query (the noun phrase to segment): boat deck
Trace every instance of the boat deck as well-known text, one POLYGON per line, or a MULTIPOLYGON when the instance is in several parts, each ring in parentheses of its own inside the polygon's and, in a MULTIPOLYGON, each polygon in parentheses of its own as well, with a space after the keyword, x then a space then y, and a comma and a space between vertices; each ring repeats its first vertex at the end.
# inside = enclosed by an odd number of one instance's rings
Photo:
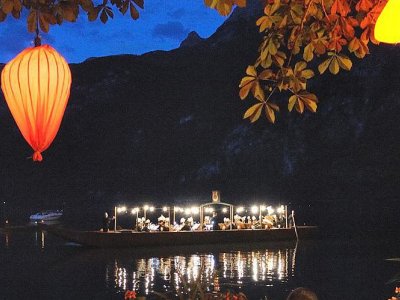
MULTIPOLYGON (((281 241, 296 240, 296 234, 294 228, 282 229, 271 229, 267 230, 263 229, 235 230, 205 231, 187 231, 151 232, 119 231, 115 232, 111 231, 107 232, 97 231, 80 231, 57 228, 49 228, 49 232, 54 234, 66 240, 80 244, 85 246, 107 248, 138 247, 155 247, 164 246, 187 245, 233 243, 252 243, 266 241, 281 241)), ((297 230, 300 239, 310 239, 318 237, 318 227, 314 226, 298 226, 297 230)))

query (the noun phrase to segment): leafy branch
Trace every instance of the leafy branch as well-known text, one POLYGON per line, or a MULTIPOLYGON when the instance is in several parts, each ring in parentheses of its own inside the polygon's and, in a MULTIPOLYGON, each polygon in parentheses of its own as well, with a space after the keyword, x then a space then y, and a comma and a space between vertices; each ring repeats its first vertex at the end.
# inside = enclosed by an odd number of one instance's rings
MULTIPOLYGON (((364 58, 369 52, 369 43, 378 44, 374 36, 374 28, 376 20, 386 3, 387 0, 267 0, 263 14, 256 23, 263 38, 258 50, 259 56, 253 65, 248 66, 239 86, 239 95, 242 100, 249 98, 255 99, 257 103, 251 106, 244 114, 244 118, 254 122, 258 120, 264 109, 267 119, 273 124, 276 118, 275 114, 279 111, 279 101, 271 96, 277 91, 287 96, 286 100, 288 111, 295 109, 299 113, 306 111, 317 112, 318 100, 317 96, 307 90, 308 80, 316 76, 314 72, 307 64, 316 61, 318 65, 318 75, 323 75, 328 69, 331 74, 337 75, 341 70, 350 71, 353 63, 350 57, 354 56, 360 59, 364 58)), ((236 1, 228 0, 214 0, 212 7, 216 9, 223 15, 228 15, 226 11, 221 12, 220 7, 232 9, 236 1)))
POLYGON ((23 10, 28 10, 27 26, 29 32, 35 32, 38 25, 43 32, 48 32, 51 25, 61 25, 64 21, 73 22, 77 20, 80 11, 87 15, 89 21, 94 21, 100 18, 101 22, 106 23, 109 19, 114 17, 114 13, 113 9, 117 9, 123 16, 129 9, 131 18, 135 20, 139 18, 138 8, 144 9, 144 0, 104 0, 100 3, 96 3, 92 0, 0 0, 0 22, 4 21, 10 13, 14 18, 19 19, 23 10))

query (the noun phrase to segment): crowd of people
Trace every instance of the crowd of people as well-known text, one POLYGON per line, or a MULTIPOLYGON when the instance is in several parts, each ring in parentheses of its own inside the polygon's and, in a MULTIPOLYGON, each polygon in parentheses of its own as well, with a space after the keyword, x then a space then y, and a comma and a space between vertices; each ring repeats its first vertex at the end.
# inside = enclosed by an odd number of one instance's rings
MULTIPOLYGON (((287 221, 284 215, 277 215, 275 214, 263 216, 261 219, 254 216, 241 216, 237 214, 233 216, 233 221, 226 217, 222 219, 218 216, 217 212, 214 211, 211 216, 205 216, 203 223, 203 230, 215 230, 246 229, 261 229, 284 228, 287 226, 291 227, 292 224, 290 216, 287 221)), ((194 221, 193 217, 184 218, 182 217, 179 222, 171 223, 169 218, 162 215, 158 219, 158 224, 154 223, 144 217, 138 217, 134 230, 141 232, 166 231, 194 231, 202 229, 199 221, 194 221)), ((107 212, 106 212, 103 219, 103 231, 106 232, 109 230, 109 226, 114 217, 109 217, 107 212)))

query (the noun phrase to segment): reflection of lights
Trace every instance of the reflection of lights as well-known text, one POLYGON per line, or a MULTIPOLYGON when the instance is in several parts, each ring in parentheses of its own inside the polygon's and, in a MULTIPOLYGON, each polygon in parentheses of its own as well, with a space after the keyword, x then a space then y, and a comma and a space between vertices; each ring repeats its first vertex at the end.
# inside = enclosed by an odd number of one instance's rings
POLYGON ((163 212, 167 212, 168 211, 168 207, 163 207, 163 212))
POLYGON ((113 268, 114 272, 107 272, 110 281, 115 282, 115 286, 122 290, 135 290, 140 294, 150 295, 156 286, 160 287, 160 282, 164 292, 177 291, 184 292, 183 284, 192 284, 200 281, 210 291, 214 290, 220 286, 237 284, 239 289, 242 286, 248 285, 252 282, 258 282, 269 286, 273 286, 275 282, 287 281, 290 277, 294 276, 294 262, 296 250, 290 249, 279 249, 273 250, 246 252, 235 251, 231 252, 221 253, 216 257, 213 255, 201 255, 195 254, 188 256, 179 256, 159 258, 155 257, 151 258, 135 260, 134 264, 130 263, 123 265, 118 265, 116 262, 113 268))
POLYGON ((131 212, 133 214, 135 214, 139 212, 139 208, 137 207, 136 207, 132 209, 131 212))
POLYGON ((227 211, 227 208, 223 208, 222 211, 223 213, 227 213, 228 209, 227 211))
POLYGON ((236 210, 237 213, 241 213, 244 212, 244 207, 238 207, 236 210))
POLYGON ((152 212, 155 210, 155 207, 151 206, 150 208, 149 206, 149 211, 152 212))
POLYGON ((43 231, 41 231, 41 249, 44 249, 45 245, 45 236, 43 231))
POLYGON ((9 248, 9 235, 6 231, 5 236, 5 247, 8 248, 9 248))
POLYGON ((284 211, 284 207, 282 204, 281 206, 277 208, 277 213, 279 214, 283 214, 285 210, 284 211))
POLYGON ((148 205, 144 205, 144 208, 143 206, 144 211, 146 211, 150 208, 149 207, 148 205))
POLYGON ((258 213, 258 207, 256 206, 252 206, 251 208, 251 212, 254 214, 258 213))

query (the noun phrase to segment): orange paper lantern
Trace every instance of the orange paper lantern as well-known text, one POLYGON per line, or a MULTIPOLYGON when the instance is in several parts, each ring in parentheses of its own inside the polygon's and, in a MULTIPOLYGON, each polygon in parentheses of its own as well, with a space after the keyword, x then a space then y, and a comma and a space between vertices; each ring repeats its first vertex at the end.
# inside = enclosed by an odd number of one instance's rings
POLYGON ((48 45, 43 45, 25 49, 6 65, 3 70, 1 76, 1 87, 10 110, 23 136, 28 143, 34 150, 33 161, 42 161, 42 157, 41 152, 45 151, 50 145, 54 139, 59 129, 68 100, 70 92, 71 78, 71 73, 68 65, 65 60, 55 49, 48 45))
POLYGON ((374 33, 376 40, 386 43, 395 44, 400 43, 400 0, 389 0, 383 9, 377 20, 375 27, 374 33))

